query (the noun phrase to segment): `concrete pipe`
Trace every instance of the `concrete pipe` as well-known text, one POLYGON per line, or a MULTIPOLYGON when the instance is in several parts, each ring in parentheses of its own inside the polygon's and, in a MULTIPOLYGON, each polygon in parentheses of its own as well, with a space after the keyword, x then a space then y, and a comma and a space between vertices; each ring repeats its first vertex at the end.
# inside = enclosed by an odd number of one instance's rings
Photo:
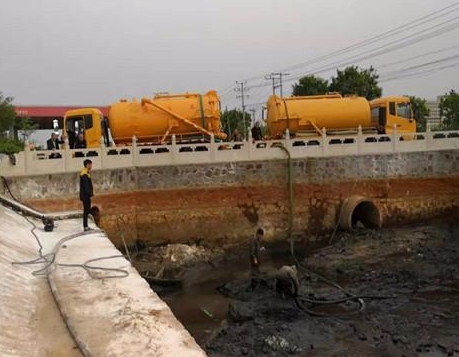
POLYGON ((344 230, 351 231, 356 227, 359 222, 366 228, 377 228, 381 227, 382 221, 381 213, 375 203, 371 200, 362 196, 354 195, 345 200, 341 209, 339 221, 340 228, 344 230))

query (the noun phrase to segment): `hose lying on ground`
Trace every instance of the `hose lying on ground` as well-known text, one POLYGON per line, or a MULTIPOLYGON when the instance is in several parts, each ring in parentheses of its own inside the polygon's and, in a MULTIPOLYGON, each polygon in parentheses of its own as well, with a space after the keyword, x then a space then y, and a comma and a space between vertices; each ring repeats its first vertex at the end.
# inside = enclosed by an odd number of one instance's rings
POLYGON ((79 237, 90 234, 101 232, 100 230, 94 230, 75 233, 67 236, 61 239, 56 243, 51 252, 47 254, 43 254, 43 247, 39 238, 35 231, 37 228, 35 222, 34 222, 26 216, 23 217, 32 225, 30 231, 37 241, 39 248, 38 252, 39 257, 33 260, 24 262, 13 262, 12 265, 27 265, 44 263, 45 265, 41 268, 33 272, 32 274, 38 276, 43 275, 47 275, 51 272, 53 267, 80 267, 86 270, 93 279, 101 279, 125 277, 129 275, 128 271, 118 268, 108 268, 90 265, 92 262, 116 258, 124 258, 124 255, 116 255, 105 257, 101 257, 90 259, 80 264, 68 264, 62 263, 54 264, 57 254, 64 243, 79 237), (97 270, 111 272, 114 274, 102 276, 97 276, 92 272, 97 270))
MULTIPOLYGON (((48 275, 55 261, 55 258, 60 248, 64 242, 89 234, 99 232, 99 230, 94 230, 72 234, 63 238, 56 244, 51 252, 47 254, 43 255, 43 247, 39 238, 35 231, 37 227, 35 223, 28 216, 43 220, 49 219, 51 220, 60 219, 81 218, 81 212, 75 212, 64 214, 44 214, 20 202, 13 194, 5 177, 1 176, 3 183, 12 199, 8 199, 0 195, 0 202, 13 209, 18 210, 22 213, 24 218, 30 223, 32 227, 30 231, 35 238, 39 247, 38 253, 39 257, 30 261, 22 262, 14 262, 11 264, 20 265, 27 265, 45 263, 44 267, 32 273, 34 275, 48 275)), ((57 264, 54 266, 69 267, 80 267, 86 270, 91 277, 95 279, 115 278, 122 277, 126 277, 130 274, 126 270, 115 268, 109 268, 93 266, 88 264, 98 261, 116 258, 124 258, 124 255, 114 255, 114 256, 94 258, 80 264, 57 264), (91 272, 95 270, 108 271, 114 272, 115 274, 99 277, 91 272)))
POLYGON ((365 303, 364 299, 384 299, 393 298, 393 296, 388 296, 356 295, 352 293, 338 284, 311 270, 300 263, 295 254, 294 241, 292 233, 293 227, 293 170, 291 154, 287 148, 280 142, 277 146, 287 154, 288 160, 288 169, 287 171, 289 200, 288 215, 288 238, 290 242, 290 253, 297 268, 311 275, 343 292, 347 296, 340 299, 328 300, 323 300, 313 299, 300 295, 295 296, 295 301, 298 307, 309 314, 315 316, 347 316, 360 313, 365 310, 365 303), (307 307, 306 304, 319 305, 336 305, 350 301, 356 301, 359 306, 357 310, 347 312, 338 314, 334 313, 324 313, 315 311, 307 307))

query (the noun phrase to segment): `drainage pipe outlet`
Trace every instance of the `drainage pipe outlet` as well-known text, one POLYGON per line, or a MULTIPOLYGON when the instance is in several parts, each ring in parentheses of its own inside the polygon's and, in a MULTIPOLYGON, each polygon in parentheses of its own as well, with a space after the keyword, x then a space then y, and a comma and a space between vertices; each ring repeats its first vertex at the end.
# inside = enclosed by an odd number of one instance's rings
POLYGON ((382 218, 379 210, 375 203, 372 200, 362 196, 354 195, 347 198, 343 203, 339 219, 339 224, 340 228, 347 231, 351 231, 359 225, 359 224, 366 228, 380 228, 382 224, 382 218))

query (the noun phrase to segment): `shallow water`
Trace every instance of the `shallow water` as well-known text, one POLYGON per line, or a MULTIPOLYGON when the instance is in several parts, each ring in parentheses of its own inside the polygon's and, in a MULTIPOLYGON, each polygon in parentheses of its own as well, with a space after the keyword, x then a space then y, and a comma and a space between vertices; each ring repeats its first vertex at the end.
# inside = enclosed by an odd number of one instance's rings
MULTIPOLYGON (((247 287, 249 283, 250 271, 248 253, 244 252, 229 255, 214 267, 209 264, 196 267, 187 273, 185 281, 181 289, 170 290, 153 288, 169 306, 175 315, 193 336, 199 344, 203 345, 212 333, 217 329, 227 317, 229 298, 220 293, 217 288, 229 282, 239 280, 247 280, 247 287)), ((287 244, 282 243, 272 246, 268 246, 262 256, 261 267, 262 272, 268 275, 273 273, 284 264, 293 264, 287 244)))

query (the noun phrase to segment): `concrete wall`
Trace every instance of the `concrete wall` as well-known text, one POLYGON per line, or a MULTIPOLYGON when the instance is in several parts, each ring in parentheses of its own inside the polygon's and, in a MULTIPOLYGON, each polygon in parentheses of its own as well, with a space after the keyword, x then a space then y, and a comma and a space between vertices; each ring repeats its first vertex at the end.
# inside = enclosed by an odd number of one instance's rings
MULTIPOLYGON (((285 238, 289 202, 287 189, 288 163, 287 159, 279 160, 191 165, 126 168, 94 171, 92 175, 96 194, 93 201, 102 211, 102 226, 117 245, 122 233, 129 242, 139 238, 155 242, 175 242, 193 239, 206 241, 212 244, 234 244, 240 239, 251 235, 257 226, 265 227, 269 238, 285 238)), ((354 193, 373 198, 381 211, 384 224, 405 222, 440 215, 459 207, 459 150, 454 150, 296 159, 292 161, 292 172, 294 179, 294 229, 297 234, 311 238, 322 232, 332 230, 339 215, 342 201, 354 193)), ((7 180, 13 194, 37 208, 47 210, 66 210, 79 208, 78 193, 78 173, 12 177, 7 180)))

